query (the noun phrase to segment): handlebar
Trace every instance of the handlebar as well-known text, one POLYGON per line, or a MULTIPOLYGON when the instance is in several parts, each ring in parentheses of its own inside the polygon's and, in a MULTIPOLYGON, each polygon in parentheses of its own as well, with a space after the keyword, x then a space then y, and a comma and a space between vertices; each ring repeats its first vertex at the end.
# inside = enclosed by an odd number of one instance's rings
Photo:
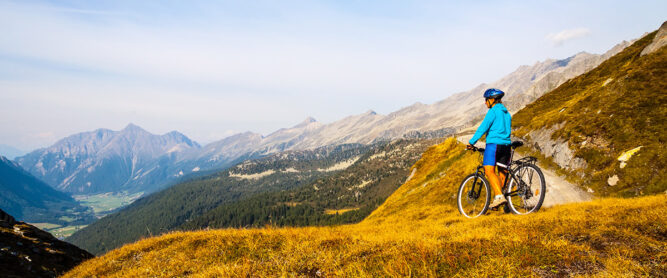
POLYGON ((480 153, 484 153, 485 149, 486 148, 478 148, 473 146, 473 149, 466 149, 468 150, 480 152, 480 153))
MULTIPOLYGON (((510 145, 512 149, 515 149, 524 145, 524 143, 520 141, 513 141, 510 145)), ((472 149, 466 149, 468 150, 477 151, 483 153, 484 153, 485 149, 483 148, 478 148, 474 146, 473 147, 472 149)))

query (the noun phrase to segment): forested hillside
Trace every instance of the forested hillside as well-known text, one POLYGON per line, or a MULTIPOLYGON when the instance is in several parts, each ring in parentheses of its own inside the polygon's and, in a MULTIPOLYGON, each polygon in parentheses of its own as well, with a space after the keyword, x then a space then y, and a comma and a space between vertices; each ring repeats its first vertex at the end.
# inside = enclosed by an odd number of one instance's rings
POLYGON ((644 50, 655 41, 663 40, 667 30, 667 24, 663 24, 660 30, 647 35, 589 72, 572 79, 530 104, 513 116, 514 134, 528 140, 537 154, 559 166, 574 181, 589 191, 601 196, 633 196, 662 193, 667 189, 667 176, 664 171, 667 167, 667 135, 665 131, 665 117, 667 113, 667 47, 656 48, 649 52, 644 50))
POLYGON ((55 190, 45 183, 24 170, 17 164, 9 160, 4 157, 0 156, 0 208, 20 220, 33 223, 49 223, 62 225, 67 224, 86 224, 94 220, 93 211, 89 208, 82 206, 68 194, 55 190))
POLYGON ((218 207, 184 224, 182 228, 191 229, 233 227, 261 227, 265 225, 280 226, 303 226, 353 223, 360 221, 373 211, 410 176, 410 166, 416 162, 427 147, 435 143, 438 139, 430 140, 398 140, 375 147, 365 154, 352 166, 333 175, 320 178, 313 182, 292 190, 259 194, 250 198, 218 207))

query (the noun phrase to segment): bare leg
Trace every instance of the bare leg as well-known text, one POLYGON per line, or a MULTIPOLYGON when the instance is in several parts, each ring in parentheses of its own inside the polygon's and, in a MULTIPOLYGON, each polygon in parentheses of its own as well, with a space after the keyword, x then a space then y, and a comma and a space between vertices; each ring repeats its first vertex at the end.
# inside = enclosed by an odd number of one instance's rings
POLYGON ((507 170, 504 169, 500 167, 498 167, 500 187, 502 188, 503 184, 504 186, 506 181, 507 170))
MULTIPOLYGON (((485 165, 484 167, 487 178, 496 196, 497 195, 502 195, 501 186, 500 180, 498 176, 495 172, 495 166, 489 166, 485 165)), ((506 176, 502 175, 504 179, 504 177, 506 176)))

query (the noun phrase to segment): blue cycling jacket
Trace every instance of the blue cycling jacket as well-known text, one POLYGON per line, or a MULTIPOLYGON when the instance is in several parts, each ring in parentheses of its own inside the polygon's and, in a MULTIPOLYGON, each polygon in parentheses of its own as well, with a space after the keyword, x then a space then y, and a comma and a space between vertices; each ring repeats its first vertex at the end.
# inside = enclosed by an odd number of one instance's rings
POLYGON ((511 116, 506 108, 501 103, 497 103, 488 111, 483 121, 472 138, 470 139, 469 143, 473 145, 485 134, 488 132, 486 139, 486 143, 505 145, 511 144, 510 136, 511 134, 511 116))

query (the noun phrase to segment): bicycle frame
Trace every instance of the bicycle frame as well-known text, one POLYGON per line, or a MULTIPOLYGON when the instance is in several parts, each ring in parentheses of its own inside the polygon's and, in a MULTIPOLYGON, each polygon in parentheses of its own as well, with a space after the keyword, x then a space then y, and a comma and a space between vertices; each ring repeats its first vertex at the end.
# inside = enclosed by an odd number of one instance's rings
MULTIPOLYGON (((510 144, 509 162, 507 160, 507 168, 496 165, 492 167, 501 167, 499 168, 487 168, 487 169, 500 172, 504 178, 500 186, 501 194, 506 197, 508 205, 504 207, 505 212, 513 212, 517 214, 526 214, 538 210, 541 206, 544 199, 544 192, 546 192, 544 177, 540 169, 536 164, 537 158, 529 156, 514 160, 515 149, 523 145, 522 141, 515 141, 510 144), (537 191, 533 191, 534 177, 538 177, 537 191), (531 199, 536 195, 539 199, 531 199), (523 209, 531 209, 528 211, 523 211, 523 209)), ((485 166, 483 164, 477 166, 475 172, 464 179, 459 188, 457 200, 459 212, 463 215, 470 218, 474 218, 486 212, 491 205, 489 196, 496 193, 491 191, 486 176, 485 166), (478 211, 477 201, 481 196, 483 190, 486 198, 483 208, 478 211), (471 210, 464 207, 467 204, 473 206, 471 210), (472 181, 472 186, 468 183, 472 181), (476 215, 470 215, 471 212, 476 215)), ((477 152, 484 153, 485 149, 472 146, 466 149, 477 152)), ((491 209, 497 210, 499 205, 491 209)))

